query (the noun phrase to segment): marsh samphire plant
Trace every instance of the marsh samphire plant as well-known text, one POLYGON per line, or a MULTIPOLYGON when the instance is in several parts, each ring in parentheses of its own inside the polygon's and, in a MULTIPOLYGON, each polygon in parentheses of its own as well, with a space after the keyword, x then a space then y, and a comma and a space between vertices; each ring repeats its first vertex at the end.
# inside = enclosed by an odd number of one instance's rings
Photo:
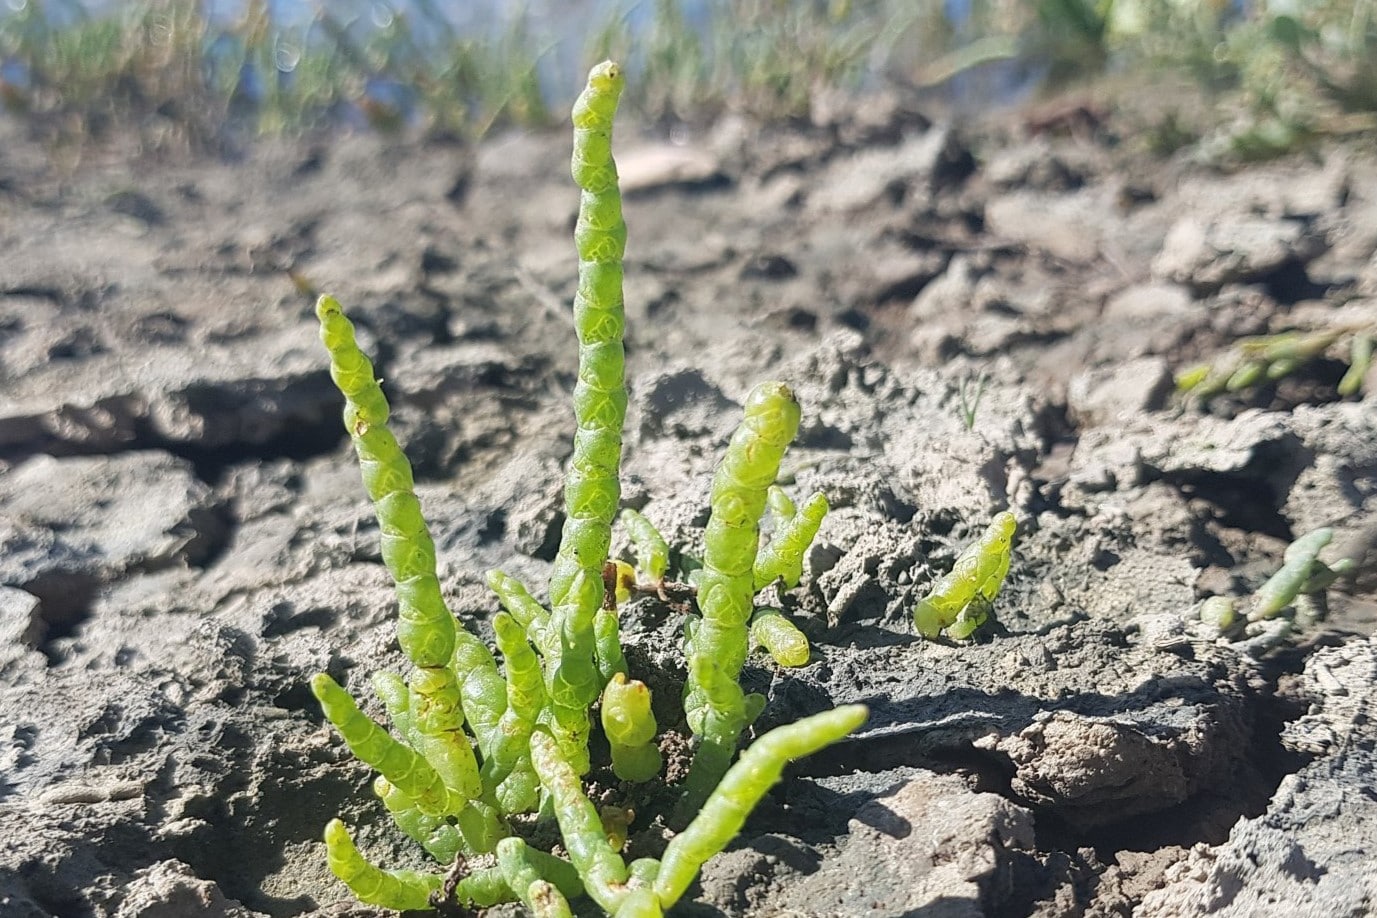
MULTIPOLYGON (((595 66, 574 108, 573 178, 583 191, 575 234, 580 269, 573 308, 579 348, 579 370, 573 398, 577 429, 564 490, 566 519, 550 578, 548 609, 514 578, 495 570, 487 580, 504 607, 492 620, 501 666, 487 644, 459 625, 440 595, 435 549, 420 509, 409 463, 386 424, 390 408, 338 302, 321 296, 316 309, 334 380, 345 398, 344 420, 379 520, 382 558, 397 588, 397 641, 412 667, 408 677, 379 672, 372 683, 391 723, 390 731, 364 714, 350 694, 323 672, 310 681, 325 715, 357 757, 380 773, 373 787, 399 827, 444 866, 435 873, 379 869, 361 855, 342 822, 333 819, 324 831, 329 867, 361 901, 394 909, 421 909, 447 901, 472 908, 519 900, 537 916, 570 915, 569 900, 586 895, 610 915, 626 918, 660 915, 683 896, 703 863, 725 848, 790 760, 818 751, 858 728, 868 715, 863 705, 839 707, 772 730, 755 740, 733 763, 740 738, 763 708, 764 697, 744 693, 738 679, 753 639, 787 666, 807 661, 807 642, 783 614, 754 606, 757 591, 776 582, 797 585, 804 556, 828 508, 816 494, 799 509, 775 484, 783 454, 796 434, 801 410, 790 389, 777 381, 756 386, 713 480, 703 562, 694 579, 697 611, 686 623, 685 719, 697 742, 677 813, 680 830, 657 857, 625 861, 619 851, 624 828, 608 827, 584 789, 597 704, 614 775, 626 782, 655 781, 662 769, 648 687, 630 675, 620 641, 617 596, 626 565, 608 559, 620 497, 620 463, 627 396, 624 381, 622 263, 626 234, 610 135, 624 76, 616 63, 595 66), (557 822, 566 857, 533 846, 543 820, 557 822), (760 524, 768 509, 774 527, 769 544, 760 549, 760 524)), ((648 520, 633 512, 623 517, 644 573, 655 584, 666 574, 668 548, 648 520)))

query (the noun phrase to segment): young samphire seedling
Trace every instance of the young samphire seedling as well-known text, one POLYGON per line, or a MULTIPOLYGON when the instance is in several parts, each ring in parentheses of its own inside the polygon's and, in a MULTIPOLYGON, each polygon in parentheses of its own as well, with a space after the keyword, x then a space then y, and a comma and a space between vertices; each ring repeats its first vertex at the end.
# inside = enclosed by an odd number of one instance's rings
MULTIPOLYGON (((398 597, 397 641, 413 667, 408 678, 380 672, 372 684, 391 721, 392 733, 365 715, 347 692, 325 673, 310 682, 325 714, 356 756, 379 772, 374 789, 399 827, 458 878, 449 885, 441 872, 385 871, 366 861, 338 819, 324 831, 330 869, 364 902, 395 909, 422 909, 445 898, 470 908, 520 900, 536 916, 568 916, 570 900, 586 895, 617 918, 652 918, 682 898, 703 863, 727 846, 788 762, 837 741, 860 726, 868 714, 862 705, 843 706, 775 729, 755 740, 732 765, 740 737, 765 704, 762 696, 746 696, 737 681, 753 637, 786 666, 807 662, 807 640, 778 610, 755 610, 754 594, 768 584, 797 585, 806 553, 828 507, 816 494, 799 511, 775 483, 781 458, 797 431, 800 409, 789 387, 774 381, 756 387, 714 479, 703 566, 696 584, 699 615, 688 617, 684 712, 698 744, 679 811, 686 827, 669 841, 661 857, 624 861, 603 817, 584 791, 596 702, 614 773, 628 783, 653 780, 662 769, 648 687, 628 674, 617 625, 617 592, 625 573, 607 558, 620 496, 621 441, 627 398, 624 381, 622 261, 626 235, 610 133, 624 78, 617 64, 595 66, 573 110, 575 133, 572 174, 583 192, 575 234, 580 274, 573 308, 579 347, 579 373, 573 397, 577 430, 565 487, 565 524, 550 580, 548 610, 518 580, 496 570, 487 579, 505 609, 492 620, 502 667, 486 645, 458 624, 441 597, 433 544, 420 511, 410 465, 386 425, 390 408, 340 306, 323 296, 316 309, 335 382, 347 400, 344 415, 380 525, 382 554, 398 597), (536 849, 520 834, 514 817, 531 812, 557 822, 568 859, 536 849), (775 523, 771 541, 760 551, 760 522, 768 503, 775 523), (495 863, 462 871, 468 860, 482 856, 495 863)), ((650 585, 663 589, 669 547, 644 517, 629 511, 622 517, 650 585)))
POLYGON ((1313 332, 1288 331, 1273 335, 1242 338, 1212 362, 1199 364, 1184 369, 1176 376, 1176 388, 1182 394, 1202 403, 1224 393, 1239 393, 1266 382, 1275 382, 1295 373, 1308 363, 1330 351, 1346 337, 1348 368, 1336 386, 1337 394, 1345 397, 1358 394, 1371 365, 1377 329, 1354 325, 1313 332))
POLYGON ((1017 529, 1017 523, 1012 513, 1005 511, 997 514, 979 540, 966 548, 958 557, 951 571, 938 580, 916 605, 913 613, 916 630, 926 639, 935 640, 944 630, 951 638, 967 639, 988 620, 1009 569, 1012 553, 1012 541, 1017 529))

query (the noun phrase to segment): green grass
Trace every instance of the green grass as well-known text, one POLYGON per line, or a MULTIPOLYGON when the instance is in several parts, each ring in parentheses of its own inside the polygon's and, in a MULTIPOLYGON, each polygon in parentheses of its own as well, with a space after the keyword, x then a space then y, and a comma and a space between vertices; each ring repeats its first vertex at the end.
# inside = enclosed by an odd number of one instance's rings
POLYGON ((146 146, 209 149, 254 135, 306 133, 350 120, 384 131, 413 131, 476 139, 500 125, 551 126, 569 103, 544 83, 564 84, 560 71, 610 57, 626 62, 634 90, 624 104, 643 120, 704 123, 730 110, 765 121, 806 120, 819 90, 861 91, 883 84, 929 89, 975 71, 997 75, 965 82, 976 94, 1019 74, 1044 91, 1109 82, 1128 95, 1162 77, 1187 78, 1205 99, 1208 123, 1195 126, 1167 111, 1161 117, 1224 158, 1247 159, 1287 153, 1321 136, 1373 130, 1377 116, 1377 0, 1314 0, 1289 17, 1256 0, 1242 13, 1225 0, 1182 3, 1171 0, 971 0, 966 18, 952 21, 942 0, 707 0, 706 20, 690 22, 680 0, 612 0, 579 33, 547 35, 532 17, 516 13, 499 33, 461 34, 441 15, 438 0, 411 0, 404 13, 376 16, 385 6, 357 0, 316 4, 312 18, 275 20, 264 0, 251 0, 236 21, 208 22, 199 0, 133 0, 100 17, 83 13, 78 0, 28 0, 23 9, 0 18, 0 101, 53 145, 80 148, 117 130, 135 130, 146 146))

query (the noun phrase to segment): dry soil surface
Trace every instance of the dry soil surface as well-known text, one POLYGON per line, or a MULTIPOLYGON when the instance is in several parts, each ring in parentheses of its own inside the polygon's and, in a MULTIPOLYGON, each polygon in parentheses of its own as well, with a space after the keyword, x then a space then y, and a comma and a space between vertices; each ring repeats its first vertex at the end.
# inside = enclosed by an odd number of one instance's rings
MULTIPOLYGON (((791 671, 753 655, 744 679, 770 698, 757 730, 841 703, 864 700, 873 715, 859 735, 793 768, 675 914, 684 916, 1369 915, 1377 906, 1376 712, 1377 378, 1356 398, 1335 394, 1343 363, 1325 355, 1290 377, 1199 408, 1173 396, 1172 371, 1267 330, 1377 326, 1377 160, 1353 148, 1235 172, 1140 154, 1110 117, 961 128, 882 99, 856 112, 785 132, 730 119, 675 146, 628 127, 617 141, 626 184, 629 416, 623 493, 688 554, 700 551, 710 473, 751 385, 767 377, 788 381, 805 405, 802 432, 785 465, 794 492, 824 491, 833 502, 800 588, 778 598, 815 642, 813 662, 791 671), (1330 594, 1328 617, 1260 635, 1218 635, 1191 613, 1205 595, 1248 596, 1277 566, 1292 537, 1333 526, 1332 555, 1358 559, 1359 573, 1330 594), (1021 527, 997 621, 971 642, 923 642, 912 631, 911 606, 997 511, 1008 508, 1021 527)), ((349 136, 309 143, 260 143, 234 163, 107 156, 59 174, 18 125, 3 123, 0 174, 0 908, 5 916, 365 915, 324 867, 320 829, 341 813, 375 859, 399 866, 423 860, 381 820, 369 778, 323 722, 305 681, 322 669, 358 689, 377 668, 400 666, 377 530, 341 423, 310 306, 287 272, 341 298, 377 359, 440 551, 443 583, 456 615, 479 632, 496 607, 482 580, 493 566, 542 584, 561 524, 560 482, 572 435, 573 190, 565 134, 500 136, 473 148, 349 136)), ((649 596, 623 610, 632 668, 657 687, 662 724, 675 729, 682 610, 649 596)), ((633 835, 632 850, 654 850, 656 832, 633 835)))

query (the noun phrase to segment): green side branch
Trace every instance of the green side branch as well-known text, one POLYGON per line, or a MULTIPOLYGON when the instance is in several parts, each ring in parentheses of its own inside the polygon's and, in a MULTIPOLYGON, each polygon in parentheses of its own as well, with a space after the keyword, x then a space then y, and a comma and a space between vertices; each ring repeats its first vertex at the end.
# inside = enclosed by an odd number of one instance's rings
POLYGON ((525 631, 537 647, 543 646, 542 638, 549 619, 549 612, 532 596, 527 588, 517 579, 499 570, 494 570, 487 573, 486 582, 489 587, 499 599, 505 609, 525 631))
POLYGON ((753 743, 723 778, 688 827, 671 841, 666 849, 654 881, 654 889, 662 906, 668 908, 678 901, 706 861, 722 850, 739 832, 749 814, 780 777, 787 763, 831 745, 856 729, 867 719, 866 706, 850 704, 771 730, 753 743))
POLYGON ((618 675, 625 675, 627 671, 627 664, 620 641, 620 625, 616 610, 604 607, 594 614, 594 634, 596 661, 600 680, 604 685, 618 675))
POLYGON ((503 657, 506 676, 506 708, 497 724, 491 749, 483 765, 484 786, 493 790, 501 810, 506 813, 526 812, 539 808, 538 785, 529 760, 529 736, 546 709, 546 695, 539 661, 528 640, 526 632, 512 615, 502 612, 494 616, 493 623, 498 648, 503 657))
POLYGON ((441 889, 443 877, 412 871, 384 871, 370 864, 358 850, 343 823, 335 818, 327 825, 324 836, 327 849, 327 860, 329 868, 351 891, 361 902, 399 910, 420 910, 430 908, 430 897, 441 889))
MULTIPOLYGON (((540 877, 527 861, 509 856, 504 857, 503 852, 499 852, 499 867, 502 871, 504 879, 535 918, 573 918, 567 898, 554 886, 540 877)), ((521 839, 506 839, 511 843, 521 839)))
POLYGON ((633 509, 627 508, 622 511, 620 518, 630 540, 636 557, 637 566, 651 584, 657 585, 663 582, 669 561, 669 545, 656 528, 644 515, 633 509))
POLYGON ((508 837, 497 846, 498 867, 508 887, 532 912, 535 918, 560 918, 570 915, 568 900, 580 897, 584 891, 576 869, 568 862, 532 848, 518 837, 508 837))
POLYGON ((1184 368, 1176 377, 1177 390, 1202 403, 1224 393, 1237 393, 1262 383, 1276 381, 1291 375, 1329 350, 1346 336, 1351 336, 1349 343, 1349 367, 1337 387, 1339 395, 1350 396, 1359 392, 1372 359, 1374 329, 1354 325, 1318 331, 1287 331, 1272 335, 1240 338, 1234 346, 1211 362, 1184 368))
MULTIPOLYGON (((802 509, 785 517, 777 517, 774 531, 770 540, 759 552, 754 565, 754 587, 758 590, 780 579, 786 588, 796 587, 801 580, 804 556, 814 539, 830 507, 826 497, 820 493, 815 493, 805 503, 802 509)), ((773 510, 775 506, 792 509, 792 501, 787 505, 777 498, 770 502, 773 510)), ((782 489, 772 487, 771 493, 778 491, 783 496, 782 489)))
POLYGON ((786 667, 798 667, 806 664, 810 656, 810 647, 806 636, 780 610, 771 608, 760 608, 753 614, 750 626, 750 642, 764 647, 778 665, 786 667))
POLYGON ((1329 565, 1319 559, 1320 552, 1333 540, 1332 528, 1320 528, 1297 538, 1284 550, 1282 567, 1260 587, 1254 597, 1248 616, 1248 621, 1257 622, 1272 618, 1305 596, 1320 595, 1341 577, 1351 572, 1357 566, 1352 559, 1344 558, 1329 565))
MULTIPOLYGON (((520 900, 526 903, 537 917, 544 915, 558 918, 569 914, 567 900, 579 897, 584 891, 573 864, 548 854, 528 848, 519 838, 507 837, 497 846, 498 866, 476 869, 458 881, 453 892, 453 901, 470 908, 486 908, 503 903, 520 900)), ((444 876, 413 871, 385 871, 371 864, 358 850, 343 823, 336 818, 328 824, 324 834, 329 868, 361 902, 401 911, 428 910, 439 897, 444 885, 444 876)))
POLYGON ((311 678, 311 689, 320 704, 325 715, 357 758, 376 770, 410 799, 427 816, 443 816, 457 813, 467 801, 454 795, 427 761, 411 748, 396 740, 385 730, 361 712, 351 696, 328 675, 321 673, 311 678))
POLYGON ((564 757, 561 747, 550 734, 538 728, 531 737, 531 757, 542 785, 549 796, 570 858, 588 894, 609 914, 615 914, 624 895, 628 872, 624 861, 611 846, 596 809, 584 793, 574 766, 564 757))
POLYGON ((465 843, 457 827, 444 818, 425 814, 407 795, 393 785, 384 776, 380 775, 375 778, 373 786, 375 794, 381 799, 395 822, 404 833, 418 843, 440 864, 451 863, 464 847, 465 843))

